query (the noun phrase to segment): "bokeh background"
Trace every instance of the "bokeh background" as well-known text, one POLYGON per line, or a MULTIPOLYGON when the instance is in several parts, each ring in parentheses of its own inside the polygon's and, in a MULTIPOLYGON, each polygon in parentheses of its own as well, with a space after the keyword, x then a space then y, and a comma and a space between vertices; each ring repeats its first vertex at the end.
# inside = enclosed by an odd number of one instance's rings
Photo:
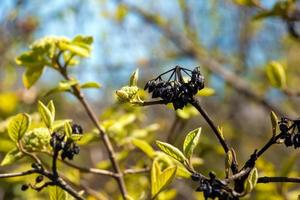
MULTIPOLYGON (((270 111, 274 110, 279 116, 286 115, 295 118, 300 110, 299 97, 290 95, 283 91, 272 87, 266 77, 265 68, 270 61, 275 60, 283 64, 286 70, 288 89, 297 91, 299 83, 299 42, 289 35, 284 21, 278 17, 255 20, 254 16, 261 10, 254 6, 243 5, 243 1, 221 0, 180 0, 176 1, 154 0, 137 1, 131 0, 122 1, 112 0, 54 0, 50 1, 28 0, 0 0, 0 118, 3 122, 7 117, 20 112, 35 112, 38 99, 46 100, 53 99, 57 108, 59 118, 71 118, 81 123, 87 131, 92 129, 86 115, 71 96, 64 94, 56 94, 49 97, 44 97, 45 92, 56 85, 61 77, 49 69, 44 72, 48 76, 43 76, 35 86, 28 90, 23 87, 21 75, 25 70, 15 64, 15 57, 25 50, 36 39, 51 35, 73 37, 79 34, 94 36, 93 52, 90 58, 82 60, 79 67, 72 69, 72 75, 78 77, 79 81, 96 81, 102 84, 101 89, 87 91, 86 94, 96 113, 103 116, 107 115, 107 109, 116 106, 115 90, 127 84, 131 73, 138 68, 140 73, 139 85, 142 89, 146 81, 177 65, 192 69, 199 65, 206 79, 206 85, 214 89, 214 95, 199 98, 206 109, 217 124, 223 126, 225 136, 236 151, 241 163, 246 160, 253 151, 263 145, 271 134, 270 111)), ((196 154, 202 159, 200 169, 207 172, 211 171, 222 172, 224 162, 222 153, 210 130, 198 114, 183 120, 170 109, 160 106, 141 109, 144 126, 154 123, 160 126, 151 138, 170 139, 169 132, 172 132, 171 141, 177 146, 181 145, 182 139, 186 133, 196 127, 203 126, 202 142, 196 154), (174 123, 178 125, 173 130, 174 123)), ((260 162, 262 172, 273 174, 287 173, 298 176, 297 168, 299 152, 278 145, 271 149, 260 162)), ((272 184, 257 188, 256 199, 270 199, 264 193, 272 193, 274 199, 290 199, 297 191, 294 184, 286 186, 272 184)), ((0 198, 13 199, 24 199, 18 190, 17 184, 4 182, 0 189, 0 198), (6 185, 14 185, 7 191, 6 185)), ((173 185, 177 191, 177 199, 200 199, 199 195, 190 196, 190 192, 194 192, 187 182, 179 181, 173 185)), ((104 157, 94 145, 86 147, 86 153, 89 157, 86 162, 95 164, 104 157)), ((279 1, 273 0, 260 0, 262 7, 269 10, 279 1)), ((95 191, 103 184, 93 180, 95 191)))

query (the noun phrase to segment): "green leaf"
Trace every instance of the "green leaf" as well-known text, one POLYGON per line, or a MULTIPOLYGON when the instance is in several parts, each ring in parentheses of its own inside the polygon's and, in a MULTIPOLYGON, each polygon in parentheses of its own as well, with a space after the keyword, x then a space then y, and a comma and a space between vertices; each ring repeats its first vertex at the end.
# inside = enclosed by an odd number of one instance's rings
POLYGON ((128 9, 126 5, 122 4, 120 4, 117 8, 115 14, 115 19, 120 22, 123 21, 126 16, 128 12, 128 9))
POLYGON ((133 74, 131 75, 129 85, 132 86, 137 86, 138 76, 139 71, 137 68, 134 73, 133 71, 133 74))
POLYGON ((21 113, 23 114, 17 114, 16 116, 12 117, 10 121, 9 120, 8 129, 8 134, 12 141, 17 142, 20 140, 21 140, 25 133, 28 129, 30 125, 31 121, 31 119, 29 115, 25 113, 21 113))
POLYGON ((54 130, 64 127, 64 124, 67 122, 72 122, 72 120, 68 119, 64 120, 55 120, 52 126, 53 130, 54 130))
POLYGON ((62 92, 71 92, 72 85, 73 86, 74 86, 79 83, 78 82, 77 80, 70 80, 68 81, 63 81, 59 82, 58 86, 52 89, 48 92, 47 92, 45 96, 55 93, 62 92))
POLYGON ((256 186, 258 178, 258 173, 257 168, 254 167, 250 172, 246 180, 245 179, 244 187, 246 194, 252 191, 255 186, 256 186))
POLYGON ((133 144, 145 153, 148 157, 153 158, 155 156, 155 152, 154 150, 146 141, 138 139, 133 139, 132 142, 133 144))
POLYGON ((81 134, 72 134, 70 138, 74 141, 78 141, 84 136, 81 134))
POLYGON ((14 148, 5 155, 0 165, 3 166, 12 164, 16 161, 20 159, 22 157, 22 153, 16 148, 14 148))
POLYGON ((183 150, 184 154, 189 160, 192 155, 194 150, 194 149, 198 143, 200 138, 201 132, 201 128, 198 128, 194 130, 190 132, 189 132, 185 138, 183 145, 183 150))
POLYGON ((158 141, 156 141, 156 143, 161 150, 168 155, 182 163, 184 163, 186 159, 184 155, 179 149, 175 147, 170 144, 158 141))
MULTIPOLYGON (((175 177, 177 169, 177 167, 175 166, 171 166, 173 167, 170 167, 161 172, 153 172, 155 173, 155 177, 154 181, 152 178, 151 183, 151 191, 152 199, 155 199, 161 191, 163 191, 172 181, 175 177)), ((155 168, 155 167, 156 166, 152 167, 155 168)))
POLYGON ((52 129, 52 126, 54 121, 54 117, 49 109, 40 101, 38 103, 38 110, 42 119, 45 124, 47 128, 52 129))
POLYGON ((64 125, 65 135, 66 133, 67 138, 71 137, 72 135, 72 128, 70 123, 68 122, 67 121, 64 125))
POLYGON ((101 88, 101 85, 99 83, 95 82, 86 82, 88 83, 84 83, 80 85, 80 88, 84 89, 91 88, 101 88))
POLYGON ((90 52, 87 48, 82 46, 82 45, 74 43, 72 43, 60 42, 59 44, 58 42, 58 47, 62 50, 64 51, 67 50, 79 56, 84 57, 88 57, 90 56, 90 52))
POLYGON ((253 188, 253 186, 250 179, 246 179, 244 183, 244 190, 245 194, 247 194, 251 192, 253 188))
POLYGON ((54 119, 55 117, 55 108, 54 104, 52 100, 50 100, 47 105, 47 107, 51 113, 53 117, 54 119))
POLYGON ((28 89, 36 83, 41 76, 43 72, 44 68, 44 66, 40 66, 36 67, 27 67, 26 70, 23 75, 23 80, 22 78, 24 86, 28 89))
POLYGON ((272 111, 271 110, 270 117, 272 125, 272 133, 274 137, 276 134, 278 120, 277 115, 272 111))
POLYGON ((198 91, 197 95, 200 96, 211 96, 215 94, 215 90, 212 88, 206 87, 204 88, 199 91, 198 91))
POLYGON ((270 83, 273 87, 280 88, 284 88, 286 85, 286 75, 285 71, 283 67, 279 62, 273 61, 271 62, 270 62, 266 69, 267 76, 270 83))
POLYGON ((61 189, 60 187, 56 186, 49 186, 48 188, 49 196, 49 200, 66 200, 70 198, 67 196, 69 196, 67 192, 61 189))
POLYGON ((195 107, 189 105, 187 106, 186 106, 182 109, 180 109, 176 110, 176 112, 177 116, 181 118, 182 119, 186 120, 198 115, 199 115, 199 113, 195 107))
POLYGON ((226 153, 225 162, 225 169, 226 177, 230 176, 229 175, 229 171, 233 161, 233 154, 231 150, 230 150, 226 153))
POLYGON ((77 35, 72 41, 72 43, 80 43, 88 45, 91 45, 93 42, 93 37, 91 36, 87 36, 77 35))
POLYGON ((152 162, 151 173, 151 182, 154 183, 152 182, 157 182, 157 179, 160 173, 161 173, 160 166, 158 160, 159 159, 154 159, 153 164, 152 162))

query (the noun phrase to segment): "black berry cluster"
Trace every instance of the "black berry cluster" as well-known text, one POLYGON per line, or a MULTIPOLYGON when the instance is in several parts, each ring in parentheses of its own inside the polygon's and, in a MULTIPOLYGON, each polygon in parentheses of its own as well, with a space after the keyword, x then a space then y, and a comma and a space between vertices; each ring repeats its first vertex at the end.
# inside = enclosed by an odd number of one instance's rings
POLYGON ((279 122, 279 128, 281 132, 281 136, 282 135, 280 139, 283 139, 284 143, 287 147, 294 146, 295 149, 300 147, 300 120, 292 120, 285 118, 281 118, 281 119, 279 122))
POLYGON ((149 91, 149 93, 152 93, 152 98, 156 98, 160 97, 167 103, 172 103, 175 110, 182 109, 185 105, 191 101, 193 96, 200 90, 204 88, 204 78, 201 74, 198 67, 193 70, 186 69, 178 66, 160 75, 156 78, 147 82, 144 89, 149 91), (167 81, 162 78, 162 76, 166 75, 171 74, 167 81), (183 73, 187 75, 189 78, 188 80, 184 80, 183 73))
POLYGON ((220 200, 238 200, 238 198, 233 196, 228 190, 227 188, 226 190, 227 185, 221 181, 217 179, 215 174, 213 173, 209 173, 209 179, 202 178, 197 174, 192 174, 191 177, 192 180, 199 183, 199 185, 196 191, 201 192, 203 192, 204 198, 207 199, 214 199, 218 198, 220 200))
MULTIPOLYGON (((63 161, 66 157, 67 158, 70 160, 72 160, 74 156, 75 155, 79 154, 80 150, 79 146, 70 138, 66 138, 66 136, 64 132, 54 132, 51 137, 50 144, 53 149, 53 151, 58 153, 61 152, 61 158, 63 161)), ((83 132, 81 126, 77 125, 78 124, 73 124, 72 127, 72 134, 82 134, 83 132)))

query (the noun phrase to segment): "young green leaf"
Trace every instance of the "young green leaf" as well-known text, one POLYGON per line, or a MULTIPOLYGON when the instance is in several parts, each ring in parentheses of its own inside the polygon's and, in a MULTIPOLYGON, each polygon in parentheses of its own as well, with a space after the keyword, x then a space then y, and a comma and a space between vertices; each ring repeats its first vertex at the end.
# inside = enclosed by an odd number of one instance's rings
POLYGON ((250 193, 252 191, 253 187, 252 182, 251 184, 251 180, 247 179, 246 179, 244 183, 244 189, 245 195, 250 193))
POLYGON ((59 44, 58 42, 58 47, 62 50, 67 50, 79 56, 84 57, 88 57, 90 56, 90 52, 87 48, 83 48, 81 45, 74 43, 60 42, 59 44))
POLYGON ((257 168, 254 167, 250 172, 246 180, 245 181, 244 186, 246 194, 252 191, 255 186, 256 186, 258 178, 258 173, 257 168))
POLYGON ((178 161, 182 163, 184 163, 186 159, 184 155, 179 149, 175 147, 170 144, 158 141, 156 141, 157 146, 165 153, 178 161))
POLYGON ((132 86, 137 86, 138 76, 139 71, 137 68, 135 72, 134 71, 130 78, 130 80, 129 85, 132 86))
POLYGON ((153 172, 156 173, 156 176, 154 180, 152 178, 151 181, 151 191, 152 199, 155 199, 161 191, 163 191, 172 181, 175 177, 177 169, 177 167, 175 166, 173 166, 166 169, 162 172, 161 173, 153 172))
POLYGON ((185 138, 183 145, 183 150, 184 154, 189 160, 192 155, 194 150, 194 149, 198 143, 200 138, 201 132, 201 128, 198 128, 194 130, 190 132, 189 132, 185 138))
POLYGON ((47 105, 47 107, 51 113, 53 117, 54 119, 55 117, 55 108, 54 104, 52 100, 50 100, 47 105))
POLYGON ((161 172, 160 166, 158 160, 159 159, 154 159, 152 164, 151 171, 151 182, 154 183, 152 182, 157 182, 157 179, 159 175, 161 172))
POLYGON ((16 148, 12 149, 11 151, 7 152, 7 153, 4 157, 0 165, 1 166, 9 165, 14 163, 14 162, 18 160, 22 157, 22 153, 16 148))
POLYGON ((75 85, 79 82, 76 80, 72 80, 68 81, 63 81, 59 82, 58 86, 52 89, 48 92, 47 92, 45 96, 55 93, 62 92, 71 92, 72 85, 73 86, 75 85))
POLYGON ((40 101, 38 103, 38 110, 42 119, 45 124, 47 128, 52 129, 52 126, 54 121, 54 117, 49 109, 40 101))
POLYGON ((68 195, 67 192, 66 192, 57 186, 52 186, 48 187, 49 196, 49 200, 66 200, 68 199, 68 195))
POLYGON ((155 152, 154 150, 146 141, 138 139, 133 139, 132 142, 133 144, 145 153, 148 157, 153 158, 155 156, 155 152))
POLYGON ((226 177, 230 176, 229 175, 229 171, 233 161, 233 154, 231 150, 230 150, 226 153, 225 162, 225 169, 226 177))
POLYGON ((272 133, 274 137, 276 134, 278 120, 277 115, 272 111, 271 110, 270 117, 272 125, 272 133))
POLYGON ((200 96, 206 96, 204 97, 213 96, 215 94, 215 90, 212 88, 206 87, 204 88, 199 91, 198 91, 197 95, 200 96))
POLYGON ((17 142, 20 140, 21 140, 25 133, 28 129, 30 125, 31 121, 31 119, 29 115, 25 113, 21 113, 23 114, 17 114, 16 116, 12 117, 10 121, 9 120, 8 129, 8 134, 12 141, 17 142))
POLYGON ((36 82, 41 76, 43 72, 44 68, 44 66, 40 66, 36 67, 27 67, 25 72, 23 74, 23 78, 22 76, 23 83, 26 89, 30 89, 36 82))
POLYGON ((99 83, 95 82, 87 82, 82 84, 81 83, 80 88, 84 89, 91 88, 100 88, 101 86, 99 83))
POLYGON ((267 66, 266 70, 267 76, 270 83, 273 87, 280 88, 284 88, 286 85, 286 75, 285 71, 283 67, 279 62, 273 61, 267 66))
POLYGON ((66 122, 64 125, 65 135, 66 133, 67 138, 71 137, 72 135, 72 128, 69 122, 66 122))

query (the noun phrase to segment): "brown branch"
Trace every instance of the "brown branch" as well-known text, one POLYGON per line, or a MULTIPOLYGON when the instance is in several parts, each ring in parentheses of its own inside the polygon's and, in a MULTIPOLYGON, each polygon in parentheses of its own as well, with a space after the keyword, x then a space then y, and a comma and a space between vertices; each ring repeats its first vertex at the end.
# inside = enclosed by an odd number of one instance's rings
POLYGON ((145 168, 141 169, 128 169, 124 170, 124 175, 132 174, 147 173, 150 171, 150 168, 145 168))
MULTIPOLYGON (((122 172, 118 163, 115 157, 115 152, 111 143, 108 136, 100 125, 99 125, 97 117, 84 97, 84 96, 80 89, 78 84, 72 86, 73 93, 72 93, 82 105, 83 106, 92 122, 95 126, 99 132, 101 138, 104 144, 106 149, 113 168, 115 172, 117 175, 115 178, 117 182, 124 200, 126 199, 127 193, 125 183, 122 172)), ((60 65, 59 58, 57 58, 57 64, 59 68, 59 71, 64 78, 68 81, 72 80, 71 79, 68 74, 65 67, 64 69, 61 63, 60 65)))
MULTIPOLYGON (((209 125, 210 127, 213 131, 215 135, 219 141, 223 148, 225 153, 226 153, 230 150, 229 146, 217 127, 211 119, 207 113, 201 106, 199 102, 196 98, 192 98, 194 99, 189 103, 191 104, 197 109, 209 125)), ((236 159, 234 159, 232 164, 231 167, 233 174, 236 174, 238 171, 238 165, 236 159)))
POLYGON ((286 182, 295 183, 300 183, 300 178, 283 177, 268 177, 264 176, 266 177, 259 177, 257 183, 264 183, 279 182, 283 182, 284 184, 284 182, 288 183, 286 182))
POLYGON ((15 177, 24 176, 36 173, 38 173, 39 170, 37 169, 33 169, 26 171, 22 172, 10 173, 0 174, 0 178, 10 178, 15 177))

